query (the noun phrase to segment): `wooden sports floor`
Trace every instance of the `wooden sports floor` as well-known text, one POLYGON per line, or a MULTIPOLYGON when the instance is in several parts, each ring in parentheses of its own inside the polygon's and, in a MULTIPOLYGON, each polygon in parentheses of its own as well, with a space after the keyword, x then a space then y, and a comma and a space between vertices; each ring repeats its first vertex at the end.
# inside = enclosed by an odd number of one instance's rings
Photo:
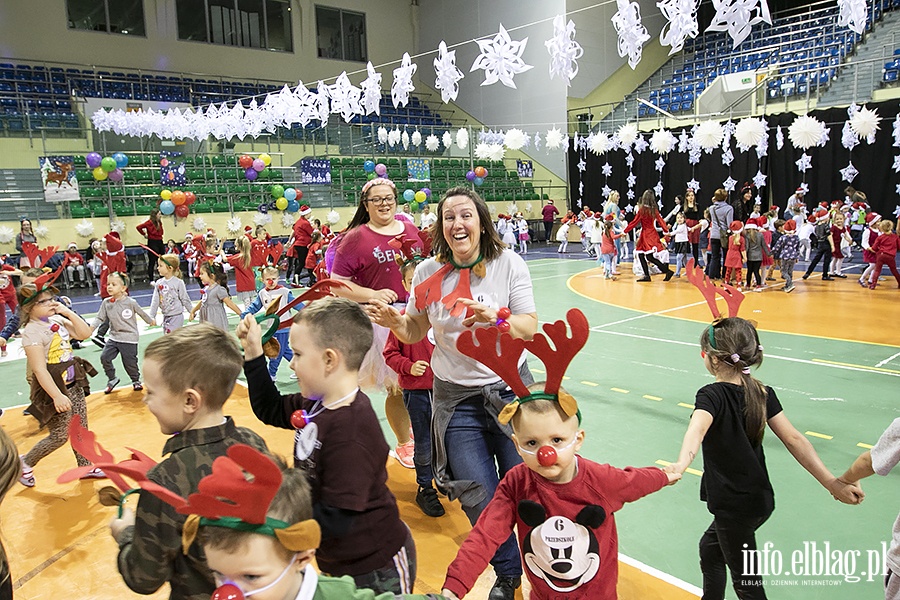
MULTIPOLYGON (((561 257, 538 246, 528 256, 541 322, 563 318, 568 307, 579 307, 586 313, 593 328, 588 344, 571 365, 565 385, 579 400, 587 437, 582 453, 586 458, 623 467, 661 465, 677 456, 696 390, 712 380, 700 362, 697 340, 711 316, 701 295, 684 279, 637 284, 629 273, 609 282, 583 254, 561 257)), ((740 315, 757 321, 767 357, 757 376, 776 389, 792 423, 809 437, 827 466, 838 475, 900 414, 897 391, 900 383, 900 293, 890 279, 873 292, 856 286, 855 279, 824 283, 816 276, 785 295, 778 285, 761 293, 748 293, 740 315)), ((867 498, 859 508, 837 504, 792 458, 773 434, 763 442, 776 497, 776 512, 757 534, 760 545, 770 543, 768 589, 769 598, 801 599, 878 598, 881 588, 877 553, 887 541, 899 508, 896 502, 900 473, 864 481, 867 498), (827 573, 809 558, 827 547, 830 568, 827 573)), ((115 567, 116 546, 107 530, 115 510, 98 504, 96 492, 103 484, 97 480, 57 485, 55 476, 76 464, 67 446, 42 461, 35 470, 36 488, 14 487, 0 507, 0 528, 11 566, 17 598, 35 599, 67 597, 106 599, 136 597, 123 585, 115 567)), ((624 600, 693 598, 699 596, 698 540, 711 518, 699 498, 700 457, 682 482, 628 505, 616 514, 620 555, 619 597, 624 600)), ((449 514, 436 520, 423 516, 414 503, 415 487, 413 472, 389 461, 389 482, 416 540, 419 564, 416 591, 438 592, 445 570, 470 526, 456 504, 442 500, 449 514)), ((128 388, 109 395, 94 393, 88 400, 90 427, 109 450, 122 457, 131 445, 158 459, 164 438, 138 395, 128 388)), ((24 360, 14 341, 9 357, 0 361, 2 425, 25 451, 43 436, 33 420, 12 407, 25 403, 24 360)), ((261 433, 275 452, 290 455, 292 433, 263 426, 253 417, 244 385, 238 385, 226 408, 236 421, 261 433)), ((494 577, 487 572, 468 598, 485 598, 494 577)), ((279 385, 285 393, 296 388, 285 364, 279 373, 279 385)), ((92 347, 78 352, 99 366, 99 349, 92 347)), ((378 393, 372 391, 373 401, 391 441, 378 393)), ((160 334, 157 328, 143 333, 141 347, 160 334)), ((544 367, 533 359, 529 362, 539 380, 544 367)), ((103 388, 102 376, 93 381, 94 390, 103 388)), ((167 598, 165 587, 150 598, 167 598)))

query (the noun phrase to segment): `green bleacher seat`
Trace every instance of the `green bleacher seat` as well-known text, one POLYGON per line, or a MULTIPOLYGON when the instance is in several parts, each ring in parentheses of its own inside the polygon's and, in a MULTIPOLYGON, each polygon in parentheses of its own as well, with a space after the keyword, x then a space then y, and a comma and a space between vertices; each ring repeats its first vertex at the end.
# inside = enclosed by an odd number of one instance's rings
POLYGON ((69 205, 72 218, 88 218, 91 216, 91 212, 90 208, 86 206, 79 202, 73 202, 69 205))

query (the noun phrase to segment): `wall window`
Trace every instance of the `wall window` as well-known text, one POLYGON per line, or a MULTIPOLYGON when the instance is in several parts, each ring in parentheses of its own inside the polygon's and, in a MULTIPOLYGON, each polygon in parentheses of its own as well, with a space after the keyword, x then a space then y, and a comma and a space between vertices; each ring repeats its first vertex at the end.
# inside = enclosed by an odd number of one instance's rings
POLYGON ((130 35, 145 36, 143 0, 66 0, 69 28, 97 31, 130 35))
POLYGON ((224 45, 284 51, 293 51, 291 27, 291 9, 289 0, 176 0, 179 39, 205 42, 224 45))
POLYGON ((319 57, 362 62, 367 62, 367 47, 365 14, 321 6, 316 6, 317 45, 319 57))

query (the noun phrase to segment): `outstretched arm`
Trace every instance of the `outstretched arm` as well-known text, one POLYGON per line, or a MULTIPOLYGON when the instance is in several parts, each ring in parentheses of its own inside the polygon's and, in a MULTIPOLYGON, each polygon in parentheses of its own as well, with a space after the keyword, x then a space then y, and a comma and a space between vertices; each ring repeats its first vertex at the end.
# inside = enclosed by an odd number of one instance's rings
POLYGON ((700 409, 696 409, 692 415, 689 426, 685 434, 677 462, 665 468, 667 472, 681 474, 689 467, 699 451, 702 442, 706 434, 713 422, 713 416, 707 411, 700 409))

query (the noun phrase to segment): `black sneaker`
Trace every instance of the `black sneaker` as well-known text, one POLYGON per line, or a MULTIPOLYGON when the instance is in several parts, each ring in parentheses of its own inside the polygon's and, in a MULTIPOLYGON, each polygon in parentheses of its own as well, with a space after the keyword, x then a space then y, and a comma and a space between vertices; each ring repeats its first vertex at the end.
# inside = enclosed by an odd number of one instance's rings
POLYGON ((104 337, 99 335, 94 335, 96 336, 91 337, 91 341, 97 346, 102 349, 105 347, 105 339, 104 337))
POLYGON ((105 394, 111 394, 115 388, 120 382, 120 378, 114 377, 113 379, 109 380, 108 384, 104 391, 105 394))
POLYGON ((515 596, 515 590, 521 586, 521 577, 512 578, 498 577, 495 582, 489 594, 488 600, 514 600, 515 596))
POLYGON ((416 502, 425 515, 432 517, 439 517, 445 515, 445 510, 438 499, 436 490, 432 486, 424 487, 420 486, 417 491, 416 502))
POLYGON ((80 349, 83 347, 81 341, 77 340, 71 340, 71 345, 72 349, 80 349))
POLYGON ((673 277, 674 273, 673 273, 670 268, 669 270, 667 270, 665 274, 664 281, 668 281, 673 277))

